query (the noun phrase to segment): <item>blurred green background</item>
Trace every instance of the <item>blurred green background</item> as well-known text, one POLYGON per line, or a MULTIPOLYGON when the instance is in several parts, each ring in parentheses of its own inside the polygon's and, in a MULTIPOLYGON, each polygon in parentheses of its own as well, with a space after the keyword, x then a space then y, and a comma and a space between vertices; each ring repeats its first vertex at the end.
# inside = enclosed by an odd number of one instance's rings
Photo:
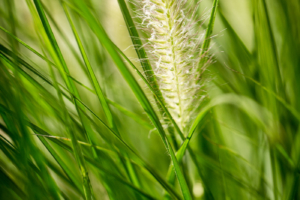
MULTIPOLYGON (((142 69, 117 0, 69 0, 65 1, 0 0, 0 195, 0 199, 86 199, 86 186, 92 188, 91 192, 95 199, 163 199, 167 187, 172 199, 183 198, 178 181, 172 186, 165 186, 167 173, 171 160, 169 153, 166 149, 155 126, 150 121, 143 107, 122 75, 112 55, 107 52, 105 40, 101 40, 98 33, 102 30, 100 23, 110 39, 132 62, 141 72, 142 69), (66 14, 68 10, 96 78, 110 108, 113 118, 112 129, 103 105, 98 98, 84 60, 66 14), (64 65, 47 28, 37 8, 38 1, 43 8, 67 67, 70 73, 60 70, 64 65), (72 151, 71 134, 83 143, 78 149, 79 157, 72 151), (83 168, 87 170, 90 183, 84 183, 83 168), (81 153, 85 167, 78 167, 81 153), (72 81, 79 95, 72 94, 72 86, 72 81), (118 139, 107 127, 111 128, 122 140, 118 139), (147 164, 142 163, 139 155, 147 164)), ((300 198, 299 172, 300 144, 299 122, 300 118, 300 86, 300 4, 299 0, 219 0, 210 51, 213 56, 213 62, 206 72, 206 86, 207 99, 201 107, 210 106, 208 111, 199 123, 180 166, 193 199, 224 199, 228 200, 253 199, 295 200, 300 198)), ((202 0, 197 14, 206 18, 205 23, 199 29, 199 34, 205 33, 213 4, 213 0, 202 0)), ((156 102, 147 86, 125 60, 129 70, 156 109, 156 102)), ((199 0, 191 0, 187 4, 193 7, 199 0)), ((127 2, 128 9, 133 9, 135 5, 127 2)), ((183 142, 177 134, 176 140, 179 145, 183 142)), ((131 16, 137 21, 132 11, 131 16)))

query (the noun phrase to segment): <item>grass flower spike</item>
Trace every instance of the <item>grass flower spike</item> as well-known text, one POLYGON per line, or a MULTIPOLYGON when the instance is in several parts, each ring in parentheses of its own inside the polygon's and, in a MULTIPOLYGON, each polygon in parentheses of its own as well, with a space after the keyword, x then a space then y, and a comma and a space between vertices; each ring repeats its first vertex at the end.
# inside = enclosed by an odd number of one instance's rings
POLYGON ((142 22, 140 28, 149 34, 145 45, 149 59, 158 82, 159 87, 172 116, 181 129, 185 130, 195 109, 194 105, 202 99, 203 95, 199 95, 202 89, 199 65, 199 60, 200 47, 202 42, 203 34, 199 34, 198 24, 199 20, 195 19, 196 8, 188 10, 186 0, 143 0, 140 17, 142 22))

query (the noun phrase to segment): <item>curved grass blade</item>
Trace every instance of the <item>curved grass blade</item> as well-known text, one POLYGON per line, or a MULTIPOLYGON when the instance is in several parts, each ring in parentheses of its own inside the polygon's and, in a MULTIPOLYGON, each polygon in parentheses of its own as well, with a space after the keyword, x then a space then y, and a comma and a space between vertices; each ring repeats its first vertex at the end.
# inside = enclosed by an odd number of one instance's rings
POLYGON ((128 110, 122 106, 108 99, 106 99, 107 102, 116 108, 121 112, 128 116, 138 123, 142 125, 146 128, 148 129, 152 129, 155 128, 151 124, 144 120, 138 115, 128 110))
POLYGON ((63 8, 68 19, 69 23, 71 27, 76 40, 78 46, 80 51, 86 67, 89 73, 89 76, 92 82, 92 84, 96 92, 96 94, 103 108, 105 114, 108 121, 109 126, 116 132, 118 133, 115 123, 113 119, 113 116, 109 107, 107 103, 104 95, 97 79, 95 75, 91 65, 88 58, 81 41, 75 27, 68 10, 64 3, 63 4, 63 8))
MULTIPOLYGON (((41 0, 34 0, 34 3, 36 7, 38 13, 43 25, 45 31, 47 35, 53 49, 56 55, 57 62, 61 65, 60 71, 63 71, 69 74, 69 71, 67 67, 61 52, 59 48, 57 43, 50 26, 43 9, 43 7, 40 1, 41 0)), ((82 153, 79 145, 77 142, 76 135, 71 131, 69 131, 72 139, 75 157, 76 157, 78 163, 81 170, 81 174, 83 178, 84 191, 86 200, 87 199, 93 199, 93 194, 88 173, 82 153)), ((77 90, 72 80, 63 73, 61 73, 68 87, 75 95, 79 97, 79 95, 77 90)), ((90 132, 90 129, 86 123, 85 124, 86 120, 81 118, 81 120, 87 132, 87 136, 90 132)), ((74 101, 76 108, 78 107, 74 101)), ((81 115, 80 112, 79 110, 78 114, 81 115)))
MULTIPOLYGON (((50 153, 61 168, 65 173, 70 180, 72 181, 79 191, 83 194, 82 188, 80 184, 76 181, 76 177, 74 176, 72 172, 60 157, 55 151, 48 143, 43 137, 39 136, 38 137, 45 147, 50 153)), ((33 130, 38 132, 40 133, 43 131, 37 127, 36 126, 33 130)))
MULTIPOLYGON (((148 199, 158 199, 145 192, 128 182, 122 178, 116 175, 110 171, 106 169, 105 169, 98 163, 92 159, 86 156, 85 157, 86 161, 88 162, 99 169, 105 174, 115 178, 118 181, 124 184, 140 194, 148 199)), ((112 151, 98 146, 93 146, 98 150, 103 151, 107 153, 114 154, 114 156, 115 156, 119 155, 117 153, 112 151)), ((52 139, 58 139, 68 141, 72 141, 68 138, 63 138, 54 136, 42 135, 36 135, 39 137, 48 137, 52 139)), ((72 152, 72 149, 67 145, 63 145, 62 143, 58 143, 63 146, 62 147, 70 152, 72 152)), ((80 141, 77 142, 80 143, 82 145, 90 147, 91 145, 91 144, 80 141)), ((59 142, 55 141, 53 142, 57 143, 59 142)), ((126 159, 125 156, 124 159, 126 159)), ((139 167, 141 166, 139 165, 138 165, 139 167)))
MULTIPOLYGON (((69 23, 71 27, 82 56, 85 64, 87 68, 92 84, 96 92, 98 99, 100 102, 104 111, 106 117, 108 121, 108 124, 115 132, 116 133, 120 135, 115 122, 111 111, 104 95, 97 79, 92 68, 79 36, 74 25, 68 10, 65 4, 63 2, 63 8, 68 19, 69 23)), ((140 185, 138 178, 134 169, 131 165, 130 163, 126 162, 125 166, 124 167, 126 168, 133 183, 138 186, 140 185)))
POLYGON ((163 110, 166 114, 176 130, 183 141, 184 141, 184 137, 185 138, 182 132, 177 124, 173 118, 163 102, 156 93, 154 88, 153 88, 142 74, 135 66, 127 57, 115 44, 113 44, 116 49, 121 56, 125 59, 134 70, 147 86, 151 91, 156 98, 156 99, 160 105, 163 110))
POLYGON ((257 124, 259 124, 264 127, 266 125, 264 124, 269 124, 268 121, 270 122, 272 117, 271 118, 270 113, 269 113, 261 107, 255 102, 249 99, 249 98, 231 94, 226 94, 220 96, 212 101, 212 102, 202 109, 202 111, 198 114, 191 127, 189 131, 189 133, 186 139, 177 153, 178 159, 182 159, 182 157, 184 154, 185 149, 187 148, 188 144, 196 129, 207 112, 212 108, 218 105, 225 104, 232 104, 238 107, 251 117, 257 124), (260 116, 263 114, 256 112, 257 110, 261 110, 261 112, 266 116, 260 116), (256 111, 249 108, 254 108, 252 107, 256 108, 256 111), (252 106, 247 106, 248 104, 252 104, 252 106))
POLYGON ((1 26, 0 25, 0 29, 6 33, 11 37, 17 41, 21 44, 26 48, 28 49, 41 58, 46 61, 51 63, 51 64, 55 66, 55 64, 51 61, 45 57, 37 51, 31 47, 23 41, 4 28, 1 26))
POLYGON ((82 61, 80 58, 80 56, 74 47, 68 39, 66 35, 64 34, 62 29, 59 26, 50 13, 50 11, 44 5, 42 1, 42 3, 43 7, 46 14, 49 19, 49 20, 53 25, 55 29, 66 44, 71 51, 76 60, 79 64, 81 68, 85 74, 86 75, 88 74, 83 62, 82 61))

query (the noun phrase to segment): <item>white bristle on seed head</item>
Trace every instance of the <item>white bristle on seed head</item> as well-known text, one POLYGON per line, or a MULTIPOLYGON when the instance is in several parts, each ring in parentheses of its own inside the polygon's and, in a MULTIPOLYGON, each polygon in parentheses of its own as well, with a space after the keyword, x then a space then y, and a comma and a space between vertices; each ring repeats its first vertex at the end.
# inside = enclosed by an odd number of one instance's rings
POLYGON ((194 17, 197 7, 192 11, 187 11, 187 0, 137 0, 141 6, 140 12, 137 12, 142 22, 139 28, 144 31, 149 36, 145 46, 149 60, 153 68, 153 71, 166 104, 172 116, 181 129, 184 130, 189 123, 194 111, 199 105, 204 96, 202 83, 199 81, 201 70, 199 70, 199 59, 200 47, 204 37, 197 37, 199 34, 198 20, 194 17))

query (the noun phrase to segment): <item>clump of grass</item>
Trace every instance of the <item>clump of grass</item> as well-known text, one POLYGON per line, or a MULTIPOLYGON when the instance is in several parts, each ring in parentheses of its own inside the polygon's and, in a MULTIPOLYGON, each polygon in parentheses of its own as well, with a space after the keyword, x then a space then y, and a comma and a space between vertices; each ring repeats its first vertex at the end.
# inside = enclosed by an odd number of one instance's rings
POLYGON ((300 147, 299 124, 300 116, 298 68, 299 62, 299 27, 298 23, 300 4, 297 0, 271 2, 254 0, 246 5, 244 1, 143 0, 128 1, 118 0, 120 10, 119 15, 128 32, 120 32, 118 40, 107 34, 108 27, 102 26, 106 14, 105 1, 75 0, 46 1, 42 0, 5 0, 0 2, 0 199, 182 199, 299 199, 299 163, 300 147), (136 53, 141 69, 123 52, 120 44, 111 41, 131 40, 134 49, 130 54, 136 53), (203 79, 208 65, 215 78, 210 81, 203 79), (212 39, 212 33, 225 29, 222 35, 212 39), (141 86, 146 84, 154 97, 146 93, 141 86), (215 62, 211 64, 211 49, 215 52, 215 62), (202 21, 199 13, 209 13, 202 21), (149 131, 158 133, 148 137, 149 131), (205 96, 208 101, 201 101, 205 96))

